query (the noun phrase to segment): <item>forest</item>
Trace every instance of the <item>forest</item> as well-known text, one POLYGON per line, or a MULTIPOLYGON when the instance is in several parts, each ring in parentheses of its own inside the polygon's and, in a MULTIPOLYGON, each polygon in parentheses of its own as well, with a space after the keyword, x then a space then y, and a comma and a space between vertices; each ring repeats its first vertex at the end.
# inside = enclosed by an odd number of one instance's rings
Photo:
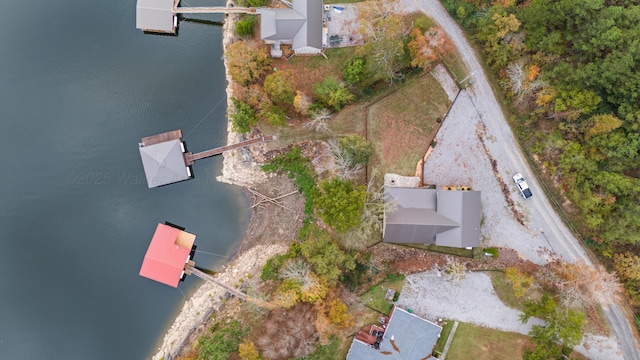
POLYGON ((486 60, 509 100, 512 123, 524 149, 530 149, 528 155, 541 171, 543 180, 556 190, 556 195, 590 248, 617 273, 624 285, 631 304, 637 309, 640 305, 640 220, 640 155, 640 2, 632 0, 544 0, 523 1, 502 0, 444 0, 445 7, 465 28, 483 49, 486 60))

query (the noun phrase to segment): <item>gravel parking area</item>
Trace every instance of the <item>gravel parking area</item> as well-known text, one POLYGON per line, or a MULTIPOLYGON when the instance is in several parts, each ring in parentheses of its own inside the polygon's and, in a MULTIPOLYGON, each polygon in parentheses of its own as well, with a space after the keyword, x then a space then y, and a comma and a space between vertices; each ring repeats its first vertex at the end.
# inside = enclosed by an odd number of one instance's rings
MULTIPOLYGON (((504 182, 510 191, 508 195, 514 201, 515 207, 523 214, 526 225, 528 216, 527 211, 520 206, 520 196, 510 178, 498 179, 492 170, 490 159, 477 133, 482 130, 482 122, 466 90, 462 90, 458 96, 436 137, 437 144, 433 149, 424 166, 424 180, 425 184, 445 185, 467 185, 482 192, 482 225, 481 230, 482 246, 510 247, 516 250, 522 258, 538 264, 545 264, 548 260, 539 251, 549 246, 542 232, 521 225, 514 217, 514 213, 507 203, 507 199, 501 190, 500 181, 504 182)), ((491 131, 487 131, 483 136, 485 144, 490 148, 492 143, 491 131)), ((499 169, 501 162, 500 157, 495 155, 492 148, 490 157, 495 160, 499 169)))
POLYGON ((431 271, 410 275, 406 277, 405 285, 397 303, 403 309, 411 308, 417 315, 433 321, 440 318, 451 319, 505 331, 527 334, 533 324, 543 324, 539 319, 531 319, 527 324, 521 324, 519 317, 520 312, 505 306, 497 296, 493 288, 490 277, 486 274, 477 272, 470 273, 457 284, 447 280, 446 275, 438 276, 436 269, 431 271))

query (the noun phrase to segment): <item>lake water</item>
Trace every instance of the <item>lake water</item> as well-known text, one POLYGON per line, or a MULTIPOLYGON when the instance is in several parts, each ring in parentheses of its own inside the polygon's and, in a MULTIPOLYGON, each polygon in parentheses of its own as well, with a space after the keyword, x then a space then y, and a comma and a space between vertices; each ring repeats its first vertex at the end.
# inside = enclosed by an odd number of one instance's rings
MULTIPOLYGON (((220 27, 191 22, 181 22, 179 37, 144 34, 135 28, 135 0, 4 1, 0 17, 0 325, 0 359, 148 359, 188 295, 202 282, 190 277, 176 289, 137 276, 145 252, 157 223, 167 221, 180 225, 198 236, 196 262, 204 268, 217 269, 236 252, 249 220, 248 203, 239 188, 214 182, 221 169, 222 158, 199 159, 194 166, 195 180, 148 190, 137 146, 142 137, 181 128, 189 150, 196 152, 226 144, 226 98, 220 27)), ((190 1, 188 5, 223 5, 223 0, 203 2, 190 1)), ((222 22, 221 14, 204 18, 222 22)))

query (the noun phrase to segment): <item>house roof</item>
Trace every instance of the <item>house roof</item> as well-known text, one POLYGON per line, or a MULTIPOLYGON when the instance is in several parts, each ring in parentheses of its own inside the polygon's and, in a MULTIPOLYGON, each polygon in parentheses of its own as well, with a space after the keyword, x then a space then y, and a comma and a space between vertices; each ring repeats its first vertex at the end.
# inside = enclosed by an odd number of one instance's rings
POLYGON ((390 316, 388 323, 378 350, 361 341, 354 339, 347 355, 346 360, 419 360, 427 358, 430 356, 442 330, 442 327, 400 308, 394 307, 390 316))
POLYGON ((384 236, 384 242, 427 244, 456 247, 471 247, 479 245, 481 208, 480 191, 459 191, 416 188, 386 187, 385 192, 385 201, 396 203, 396 208, 392 211, 385 213, 384 236))
POLYGON ((180 140, 173 140, 146 146, 141 146, 139 149, 149 188, 156 187, 188 179, 190 175, 188 168, 185 163, 183 152, 182 144, 180 140))
POLYGON ((176 288, 179 282, 182 277, 185 264, 189 259, 191 250, 195 241, 196 236, 185 231, 163 224, 158 224, 156 230, 145 255, 139 274, 140 275, 176 288))
POLYGON ((305 47, 322 48, 322 20, 323 4, 322 0, 293 0, 292 4, 292 8, 266 8, 258 9, 258 12, 261 16, 260 23, 261 39, 274 42, 281 41, 290 41, 294 50, 305 47))
POLYGON ((136 9, 136 28, 146 30, 165 32, 174 32, 174 15, 172 10, 173 8, 174 0, 137 0, 136 9))

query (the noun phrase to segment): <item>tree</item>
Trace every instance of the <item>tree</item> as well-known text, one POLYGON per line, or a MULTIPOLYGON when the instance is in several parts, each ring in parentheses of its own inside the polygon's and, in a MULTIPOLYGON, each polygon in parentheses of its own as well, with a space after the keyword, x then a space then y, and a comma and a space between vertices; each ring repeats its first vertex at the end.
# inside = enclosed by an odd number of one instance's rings
POLYGON ((534 277, 523 273, 515 267, 509 267, 505 269, 505 275, 507 279, 511 284, 516 298, 521 298, 535 283, 534 277))
POLYGON ((245 331, 242 326, 237 320, 215 324, 211 329, 211 333, 203 336, 198 341, 198 359, 228 359, 231 354, 237 351, 240 343, 245 334, 245 331))
POLYGON ((260 360, 260 355, 253 342, 245 339, 245 341, 239 345, 238 353, 241 360, 260 360))
MULTIPOLYGON (((392 84, 402 76, 401 71, 403 68, 409 65, 405 56, 403 37, 404 31, 400 16, 390 14, 383 17, 372 20, 363 16, 361 19, 361 31, 364 35, 365 41, 365 45, 360 48, 359 52, 366 57, 367 72, 370 74, 375 74, 392 84)), ((378 1, 365 2, 365 4, 373 3, 378 3, 378 1)), ((375 78, 371 81, 379 80, 375 78)))
POLYGON ((311 106, 312 102, 308 95, 298 90, 297 89, 293 102, 294 109, 299 113, 303 115, 307 115, 311 106))
POLYGON ((274 103, 286 105, 292 105, 296 93, 295 88, 295 83, 293 77, 293 73, 289 70, 282 71, 277 71, 266 76, 264 83, 264 89, 274 103))
POLYGON ((587 129, 586 133, 586 137, 589 138, 602 134, 608 133, 622 126, 622 121, 612 114, 603 114, 591 117, 592 125, 587 129))
POLYGON ((355 185, 350 181, 342 180, 338 178, 324 181, 320 185, 321 193, 316 201, 316 205, 321 218, 328 225, 340 232, 344 232, 349 229, 357 225, 361 219, 366 193, 365 187, 355 185))
POLYGON ((614 254, 614 265, 617 272, 623 279, 636 280, 640 280, 640 257, 629 252, 621 254, 614 254))
POLYGON ((331 238, 326 231, 314 227, 310 232, 309 238, 302 242, 300 246, 302 255, 312 266, 314 272, 324 280, 329 287, 334 287, 343 272, 355 269, 355 262, 353 257, 341 250, 337 244, 331 238))
POLYGON ((338 111, 344 106, 353 100, 354 96, 347 88, 344 83, 340 82, 333 75, 325 78, 322 82, 315 85, 313 91, 319 101, 326 106, 338 111))
POLYGON ((240 37, 247 38, 253 36, 254 32, 254 28, 257 20, 255 15, 244 15, 241 20, 236 23, 236 32, 240 37))
POLYGON ((584 319, 584 314, 575 310, 569 309, 560 309, 552 298, 545 294, 539 301, 527 301, 525 304, 526 309, 520 316, 522 323, 526 323, 531 317, 539 318, 545 321, 546 325, 533 325, 529 334, 537 345, 533 352, 527 354, 526 359, 543 359, 539 356, 544 355, 551 356, 546 359, 559 359, 561 354, 558 350, 558 345, 562 346, 566 354, 570 353, 573 348, 580 343, 583 335, 581 329, 584 319))
POLYGON ((330 132, 329 126, 329 122, 332 118, 332 114, 330 110, 326 108, 322 108, 318 109, 310 110, 310 119, 302 125, 308 129, 310 129, 314 131, 326 133, 330 132))
POLYGON ((230 117, 232 121, 232 127, 233 131, 241 133, 246 133, 250 131, 252 127, 256 125, 258 120, 256 113, 249 105, 234 98, 232 98, 233 106, 233 111, 230 117))
POLYGON ((261 117, 267 120, 269 124, 275 127, 284 126, 287 124, 287 117, 284 110, 282 108, 275 105, 271 105, 263 109, 260 113, 261 117))
POLYGON ((498 69, 503 68, 509 63, 516 59, 523 50, 522 35, 518 32, 520 28, 521 23, 514 14, 507 14, 502 7, 496 6, 490 8, 488 15, 480 20, 477 35, 478 39, 484 43, 484 47, 490 65, 498 69))
POLYGON ((227 46, 225 50, 225 55, 227 62, 228 71, 233 81, 244 86, 254 82, 268 71, 271 65, 271 59, 267 51, 266 47, 260 45, 252 41, 237 41, 227 46))
POLYGON ((358 56, 349 60, 344 66, 343 73, 343 77, 346 82, 350 84, 355 84, 363 80, 363 76, 365 72, 366 66, 366 62, 364 58, 358 56))
POLYGON ((426 32, 422 32, 419 28, 415 27, 411 32, 410 36, 411 40, 407 44, 411 58, 411 65, 419 67, 423 69, 429 69, 433 62, 452 52, 454 47, 443 31, 438 27, 431 27, 426 32))

